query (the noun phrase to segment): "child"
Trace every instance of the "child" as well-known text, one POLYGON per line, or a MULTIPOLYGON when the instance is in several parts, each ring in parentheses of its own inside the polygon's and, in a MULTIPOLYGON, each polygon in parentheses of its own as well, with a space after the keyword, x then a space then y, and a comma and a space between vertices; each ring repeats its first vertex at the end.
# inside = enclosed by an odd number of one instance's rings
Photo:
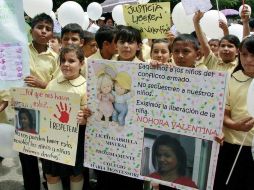
MULTIPOLYGON (((229 73, 233 73, 232 72, 237 65, 238 63, 237 59, 238 53, 238 49, 240 42, 238 38, 236 36, 232 35, 227 35, 225 36, 220 40, 219 49, 218 53, 219 57, 216 57, 212 52, 210 48, 206 38, 203 33, 199 23, 204 13, 197 11, 194 16, 193 19, 195 30, 199 41, 201 45, 202 50, 204 54, 204 60, 203 64, 205 64, 206 65, 208 69, 222 71, 228 71, 229 73)), ((223 23, 222 25, 221 23, 220 27, 224 27, 223 23)))
POLYGON ((114 86, 115 91, 113 91, 113 94, 115 98, 114 103, 114 107, 115 109, 112 117, 113 121, 118 122, 119 126, 124 126, 125 124, 125 118, 128 112, 128 108, 127 101, 128 100, 132 97, 132 93, 130 92, 131 88, 131 78, 128 73, 124 72, 118 72, 114 80, 115 81, 114 86))
POLYGON ((103 26, 96 32, 95 37, 96 43, 97 41, 98 48, 97 52, 88 57, 90 59, 105 59, 110 60, 116 52, 116 45, 114 41, 116 34, 117 30, 114 27, 110 26, 103 26))
MULTIPOLYGON (((30 57, 29 61, 30 65, 30 71, 31 75, 24 78, 24 80, 28 87, 40 88, 44 89, 47 85, 49 81, 53 78, 54 74, 57 70, 58 66, 57 61, 57 55, 52 49, 48 47, 48 41, 52 38, 53 32, 53 21, 51 17, 44 13, 36 16, 32 19, 31 24, 31 34, 33 39, 31 44, 29 44, 29 49, 30 57)), ((24 184, 25 190, 31 190, 40 189, 40 177, 37 157, 20 153, 19 154, 22 169, 24 184)))
POLYGON ((79 25, 75 23, 70 23, 72 24, 68 24, 62 28, 61 33, 61 41, 62 47, 67 47, 65 46, 73 44, 82 47, 84 43, 84 34, 83 30, 80 25, 79 25))
POLYGON ((86 31, 84 31, 84 40, 83 49, 85 57, 87 58, 95 53, 96 53, 97 49, 97 44, 95 40, 95 35, 93 33, 86 31))
POLYGON ((218 57, 218 55, 220 40, 218 39, 210 39, 208 42, 208 44, 211 50, 214 54, 214 55, 218 57))
POLYGON ((250 117, 247 110, 247 99, 248 89, 254 76, 254 36, 250 36, 243 40, 240 45, 240 55, 239 64, 232 74, 229 83, 227 100, 224 117, 224 125, 223 130, 225 137, 224 143, 220 150, 218 160, 216 172, 214 190, 228 189, 232 190, 245 189, 254 189, 254 162, 252 156, 251 149, 254 132, 254 118, 250 117), (243 142, 243 146, 230 179, 228 185, 225 185, 228 176, 239 149, 243 142))
POLYGON ((170 62, 171 57, 171 53, 169 41, 165 39, 154 39, 151 46, 151 52, 150 54, 152 62, 151 63, 152 65, 155 64, 157 65, 164 64, 168 65, 171 61, 170 62))
POLYGON ((85 127, 83 126, 86 122, 83 111, 81 111, 86 104, 86 97, 85 93, 86 85, 86 81, 84 77, 80 74, 80 70, 84 62, 84 57, 82 49, 79 47, 74 45, 70 45, 61 49, 60 56, 60 67, 62 74, 50 82, 47 87, 48 90, 61 91, 75 93, 80 95, 80 111, 78 114, 77 119, 80 126, 77 149, 76 162, 74 167, 51 161, 47 160, 43 160, 42 164, 44 173, 46 174, 47 181, 49 190, 63 190, 62 186, 60 176, 70 176, 71 185, 71 190, 82 190, 83 184, 83 176, 82 174, 83 170, 84 148, 84 133, 85 127))
POLYGON ((61 40, 60 36, 57 35, 59 34, 54 34, 52 38, 51 38, 49 42, 49 46, 50 46, 52 50, 58 54, 59 54, 61 47, 61 40))
POLYGON ((112 77, 107 74, 101 74, 98 79, 97 84, 97 93, 98 91, 97 97, 99 101, 99 106, 98 111, 99 111, 97 120, 100 121, 100 120, 104 120, 107 122, 109 121, 112 116, 114 109, 113 107, 114 97, 112 94, 113 84, 112 77))

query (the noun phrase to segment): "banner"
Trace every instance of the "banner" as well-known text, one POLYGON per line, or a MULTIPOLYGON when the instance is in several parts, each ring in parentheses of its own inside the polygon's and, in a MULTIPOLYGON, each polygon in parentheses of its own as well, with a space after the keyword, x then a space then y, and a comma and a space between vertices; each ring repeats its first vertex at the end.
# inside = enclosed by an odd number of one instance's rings
POLYGON ((155 39, 165 38, 166 36, 166 32, 168 32, 171 26, 170 23, 170 3, 168 2, 165 2, 161 3, 149 3, 145 4, 129 5, 123 5, 123 9, 124 17, 126 24, 140 30, 142 37, 142 38, 155 39))
POLYGON ((176 67, 161 67, 157 69, 151 68, 148 64, 128 62, 97 60, 89 60, 88 65, 87 91, 88 95, 88 106, 94 114, 89 119, 86 131, 85 152, 85 166, 131 177, 155 181, 166 185, 183 189, 197 188, 206 189, 212 189, 219 147, 218 143, 214 141, 214 137, 220 134, 223 122, 227 73, 190 68, 176 67), (177 166, 173 164, 180 163, 182 170, 175 175, 180 178, 164 180, 163 172, 168 171, 177 166), (170 155, 174 155, 175 162, 162 160, 170 155), (171 147, 172 143, 176 146, 171 147))
POLYGON ((62 92, 57 92, 32 88, 11 88, 11 94, 13 98, 11 105, 15 110, 15 133, 13 146, 15 150, 27 154, 32 155, 65 164, 74 166, 75 164, 77 144, 79 127, 76 119, 80 106, 80 98, 77 94, 62 92))
POLYGON ((25 29, 24 10, 22 9, 23 5, 23 1, 17 0, 0 0, 0 34, 1 32, 0 41, 0 90, 5 90, 11 87, 16 87, 23 86, 24 84, 23 78, 30 74, 29 65, 29 61, 28 44, 27 35, 25 29))

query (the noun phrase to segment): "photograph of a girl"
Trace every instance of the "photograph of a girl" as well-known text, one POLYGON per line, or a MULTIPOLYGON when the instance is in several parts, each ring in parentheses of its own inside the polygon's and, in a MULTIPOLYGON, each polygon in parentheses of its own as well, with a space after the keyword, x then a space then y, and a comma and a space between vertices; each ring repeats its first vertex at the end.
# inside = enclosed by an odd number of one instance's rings
POLYGON ((184 149, 178 140, 174 138, 169 135, 161 135, 155 140, 153 145, 152 148, 152 163, 156 171, 152 173, 149 174, 149 177, 179 184, 191 187, 197 188, 196 184, 190 179, 191 178, 186 177, 187 159, 186 153, 184 149))
POLYGON ((16 127, 18 130, 34 134, 38 134, 38 129, 36 129, 36 125, 35 116, 36 118, 35 110, 25 109, 26 108, 22 108, 18 110, 18 122, 16 122, 16 127))

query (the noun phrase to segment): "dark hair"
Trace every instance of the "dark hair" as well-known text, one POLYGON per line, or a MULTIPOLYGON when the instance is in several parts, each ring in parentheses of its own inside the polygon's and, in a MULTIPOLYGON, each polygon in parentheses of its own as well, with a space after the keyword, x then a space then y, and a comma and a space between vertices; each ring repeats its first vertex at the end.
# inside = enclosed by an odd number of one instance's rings
POLYGON ((222 37, 219 44, 220 46, 220 43, 223 41, 221 40, 226 40, 231 43, 234 44, 235 47, 238 48, 239 48, 240 42, 239 38, 237 36, 229 34, 230 35, 224 35, 226 36, 222 37))
MULTIPOLYGON (((240 52, 244 49, 245 49, 250 53, 254 55, 254 35, 251 35, 243 39, 243 41, 241 42, 239 46, 239 50, 240 52)), ((232 73, 234 73, 240 70, 244 71, 242 70, 244 70, 241 63, 240 56, 239 54, 238 59, 238 64, 232 73)))
POLYGON ((125 42, 131 42, 135 41, 139 44, 141 44, 142 43, 140 31, 130 26, 122 26, 118 31, 115 38, 115 40, 116 44, 118 40, 121 40, 125 42))
MULTIPOLYGON (((33 125, 33 119, 31 114, 29 110, 24 108, 21 108, 18 113, 19 123, 22 121, 20 120, 21 114, 25 114, 28 118, 29 122, 29 128, 32 129, 36 127, 33 125)), ((23 127, 22 125, 21 127, 23 127)))
POLYGON ((37 15, 33 18, 32 18, 31 22, 31 26, 32 30, 39 22, 45 21, 51 24, 52 26, 52 30, 53 32, 54 23, 53 19, 48 15, 44 13, 42 13, 37 15))
POLYGON ((168 47, 169 52, 171 52, 171 48, 169 47, 171 47, 169 41, 166 39, 153 39, 152 42, 151 49, 151 53, 154 47, 154 44, 159 43, 166 43, 168 47))
POLYGON ((61 38, 63 38, 64 34, 67 33, 78 33, 81 40, 82 39, 84 38, 84 34, 83 30, 80 25, 79 25, 75 23, 70 23, 72 24, 68 24, 62 28, 61 33, 61 38))
POLYGON ((85 44, 91 41, 95 40, 95 34, 85 30, 84 33, 84 38, 83 36, 84 41, 84 45, 85 44))
POLYGON ((215 41, 213 42, 218 42, 219 45, 220 41, 219 39, 215 39, 213 38, 209 40, 208 43, 212 42, 215 41))
POLYGON ((60 63, 60 65, 63 59, 64 59, 64 55, 67 53, 71 52, 75 52, 76 55, 80 62, 84 61, 84 54, 82 48, 76 45, 72 44, 70 45, 69 45, 65 47, 61 48, 60 55, 59 54, 60 63))
POLYGON ((177 36, 174 40, 172 44, 172 49, 174 45, 174 44, 179 41, 187 42, 192 43, 195 50, 199 50, 200 48, 198 40, 192 35, 190 34, 181 34, 177 36))
POLYGON ((112 43, 117 32, 116 28, 111 26, 102 26, 96 33, 95 35, 95 39, 100 50, 101 49, 103 48, 103 42, 106 41, 110 43, 112 43))
POLYGON ((156 157, 159 146, 163 145, 167 146, 171 148, 175 154, 177 159, 177 171, 180 176, 184 176, 186 172, 187 162, 187 158, 186 153, 184 149, 181 145, 178 140, 168 135, 162 135, 158 137, 157 138, 152 147, 152 163, 155 169, 156 167, 157 169, 157 162, 156 157))
POLYGON ((250 29, 254 29, 254 18, 251 18, 249 21, 249 25, 250 29))

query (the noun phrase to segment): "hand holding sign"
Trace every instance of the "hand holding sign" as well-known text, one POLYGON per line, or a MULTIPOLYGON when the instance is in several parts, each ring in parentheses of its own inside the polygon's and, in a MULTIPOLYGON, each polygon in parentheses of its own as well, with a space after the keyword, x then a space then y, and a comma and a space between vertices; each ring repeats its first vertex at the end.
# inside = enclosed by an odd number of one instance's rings
POLYGON ((69 119, 69 115, 71 110, 71 106, 69 109, 69 111, 67 111, 67 105, 65 102, 64 108, 62 102, 60 102, 60 107, 59 109, 59 105, 56 105, 57 108, 60 114, 60 116, 59 118, 56 114, 52 115, 60 121, 60 122, 64 123, 68 123, 69 119))

